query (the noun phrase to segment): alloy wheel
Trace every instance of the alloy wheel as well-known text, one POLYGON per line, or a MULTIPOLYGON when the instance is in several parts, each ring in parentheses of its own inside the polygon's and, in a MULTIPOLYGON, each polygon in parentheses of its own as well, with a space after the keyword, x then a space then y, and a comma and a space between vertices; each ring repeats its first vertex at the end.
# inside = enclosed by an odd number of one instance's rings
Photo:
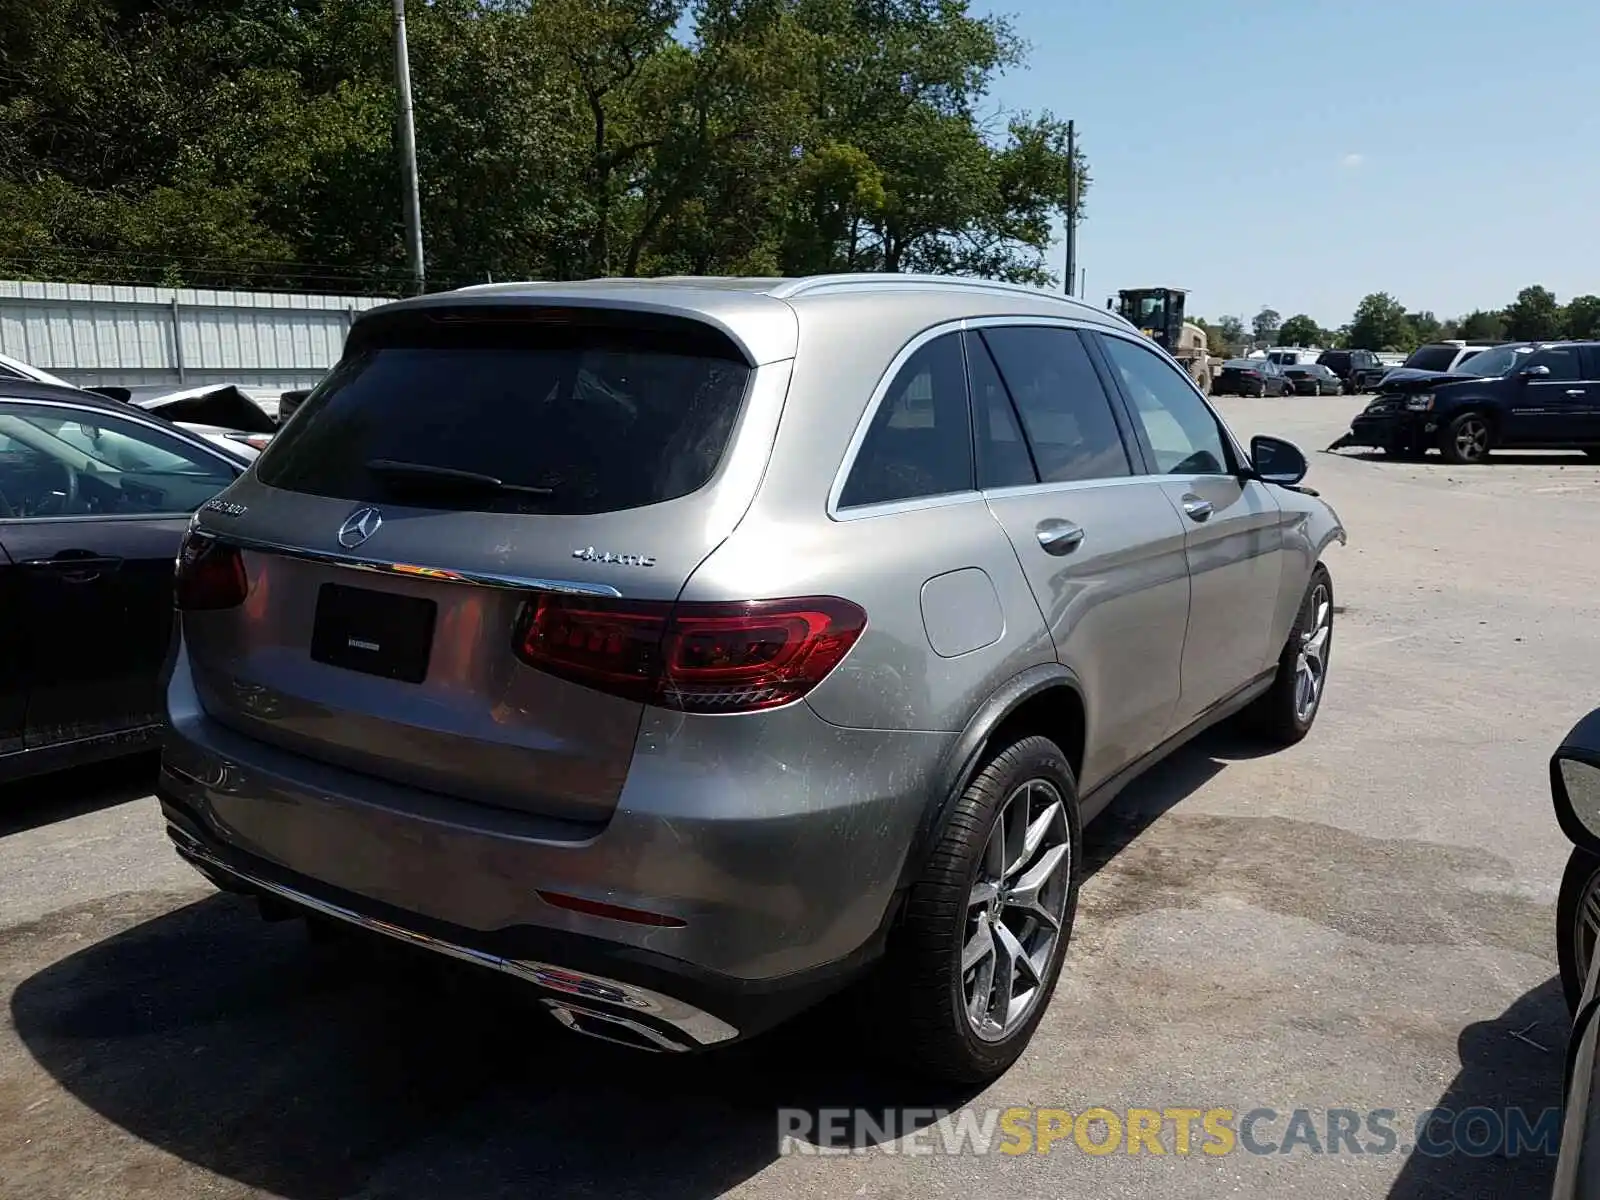
POLYGON ((1573 924, 1572 932, 1574 960, 1578 980, 1586 980, 1589 972, 1595 945, 1600 936, 1600 870, 1595 870, 1585 882, 1577 919, 1573 924))
POLYGON ((1454 441, 1457 454, 1462 460, 1470 462, 1479 460, 1487 453, 1489 440, 1489 430, 1486 422, 1476 417, 1468 417, 1457 426, 1454 435, 1454 441))
POLYGON ((971 1029, 984 1041, 999 1041, 1018 1028, 1030 1015, 1042 994, 1062 931, 1072 872, 1070 831, 1062 794, 1053 782, 1036 778, 1019 784, 1004 801, 986 843, 969 896, 961 961, 964 1006, 971 1029))
POLYGON ((1312 621, 1302 635, 1297 655, 1294 698, 1296 719, 1302 723, 1309 721, 1320 701, 1327 673, 1327 653, 1331 635, 1332 608, 1329 592, 1325 585, 1318 583, 1310 598, 1312 621))

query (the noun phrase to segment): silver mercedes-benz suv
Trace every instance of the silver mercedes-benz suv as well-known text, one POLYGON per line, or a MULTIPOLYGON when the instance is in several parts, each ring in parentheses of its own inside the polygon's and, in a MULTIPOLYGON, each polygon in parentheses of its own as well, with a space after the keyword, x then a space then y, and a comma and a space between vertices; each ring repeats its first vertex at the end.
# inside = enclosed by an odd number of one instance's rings
POLYGON ((1133 776, 1202 728, 1236 713, 1280 744, 1305 736, 1324 693, 1334 610, 1323 550, 1346 535, 1333 511, 1300 483, 1307 461, 1289 442, 1257 437, 1247 455, 1173 360, 1116 316, 1035 290, 950 278, 857 276, 796 279, 668 279, 489 285, 402 301, 360 315, 340 361, 242 479, 197 514, 177 567, 182 639, 172 671, 160 799, 176 849, 216 884, 319 919, 332 917, 522 978, 569 1028, 651 1049, 692 1050, 751 1035, 859 978, 885 1043, 922 1070, 967 1081, 993 1077, 1020 1054, 1048 1005, 1074 920, 1082 829, 1133 776))

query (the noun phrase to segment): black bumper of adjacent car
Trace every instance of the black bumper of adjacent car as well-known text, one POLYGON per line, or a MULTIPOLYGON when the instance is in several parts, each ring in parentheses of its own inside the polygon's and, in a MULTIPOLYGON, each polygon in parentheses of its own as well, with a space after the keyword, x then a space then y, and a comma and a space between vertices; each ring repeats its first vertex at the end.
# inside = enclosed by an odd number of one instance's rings
POLYGON ((466 929, 336 888, 241 851, 219 839, 184 801, 164 769, 156 788, 169 838, 180 856, 220 888, 350 925, 412 946, 518 977, 558 1015, 568 1010, 632 1027, 640 1035, 626 1040, 645 1049, 696 1050, 744 1039, 773 1027, 846 986, 881 954, 888 926, 850 957, 800 974, 757 980, 734 978, 665 955, 552 928, 519 925, 488 931, 466 929))
POLYGON ((1363 446, 1379 448, 1418 448, 1432 443, 1435 439, 1438 427, 1435 413, 1398 410, 1379 413, 1362 412, 1352 420, 1351 430, 1337 441, 1332 448, 1344 446, 1363 446))

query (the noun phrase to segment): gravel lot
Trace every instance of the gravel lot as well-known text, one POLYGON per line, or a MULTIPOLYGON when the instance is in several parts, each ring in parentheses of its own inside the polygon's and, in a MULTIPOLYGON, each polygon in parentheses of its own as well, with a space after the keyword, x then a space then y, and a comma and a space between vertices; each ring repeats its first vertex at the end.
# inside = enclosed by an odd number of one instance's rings
MULTIPOLYGON (((1143 779, 1089 833, 1092 864, 1063 981, 1031 1052, 985 1093, 946 1093, 876 1075, 840 1011, 824 1012, 763 1042, 694 1061, 644 1057, 564 1036, 505 992, 455 974, 309 946, 298 924, 267 925, 180 866, 164 844, 145 769, 98 770, 0 791, 0 1195, 32 1198, 281 1196, 294 1200, 448 1197, 983 1196, 1536 1196, 1548 1183, 1546 1156, 1407 1156, 1413 1114, 1433 1106, 1543 1109, 1559 1101, 1565 1016, 1555 976, 1552 903, 1567 850, 1548 807, 1544 762, 1570 723, 1600 699, 1593 547, 1600 539, 1600 471, 1577 456, 1517 455, 1479 469, 1315 453, 1309 481, 1338 507, 1352 541, 1329 555, 1339 604, 1331 684, 1317 728, 1300 748, 1264 758, 1224 733, 1210 735, 1143 779), (1395 1110, 1395 1153, 1176 1154, 1087 1154, 1066 1136, 1046 1154, 945 1155, 939 1130, 849 1156, 779 1155, 778 1108, 987 1109, 1010 1107, 1276 1110, 1257 1130, 1258 1143, 1276 1145, 1298 1108, 1325 1134, 1326 1109, 1395 1110)), ((1318 451, 1345 429, 1355 398, 1222 401, 1239 433, 1277 432, 1318 451)))

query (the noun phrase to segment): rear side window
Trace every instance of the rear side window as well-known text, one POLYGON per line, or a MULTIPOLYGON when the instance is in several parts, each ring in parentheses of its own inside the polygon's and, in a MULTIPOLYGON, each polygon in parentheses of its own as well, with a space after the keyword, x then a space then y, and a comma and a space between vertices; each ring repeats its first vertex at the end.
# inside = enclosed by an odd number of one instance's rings
POLYGON ((965 363, 959 333, 951 333, 935 338, 914 352, 895 375, 857 454, 838 504, 843 509, 971 491, 974 486, 972 446, 965 363))
POLYGON ((986 329, 982 333, 1022 422, 1042 482, 1053 483, 1112 478, 1131 474, 1130 462, 1106 394, 1082 340, 1075 331, 1060 328, 1019 326, 986 329))
POLYGON ((647 327, 546 310, 479 309, 469 313, 404 314, 354 331, 343 359, 311 394, 257 462, 257 477, 271 487, 362 502, 391 502, 479 511, 572 514, 619 511, 675 499, 705 486, 722 460, 752 373, 729 341, 694 321, 647 327))

